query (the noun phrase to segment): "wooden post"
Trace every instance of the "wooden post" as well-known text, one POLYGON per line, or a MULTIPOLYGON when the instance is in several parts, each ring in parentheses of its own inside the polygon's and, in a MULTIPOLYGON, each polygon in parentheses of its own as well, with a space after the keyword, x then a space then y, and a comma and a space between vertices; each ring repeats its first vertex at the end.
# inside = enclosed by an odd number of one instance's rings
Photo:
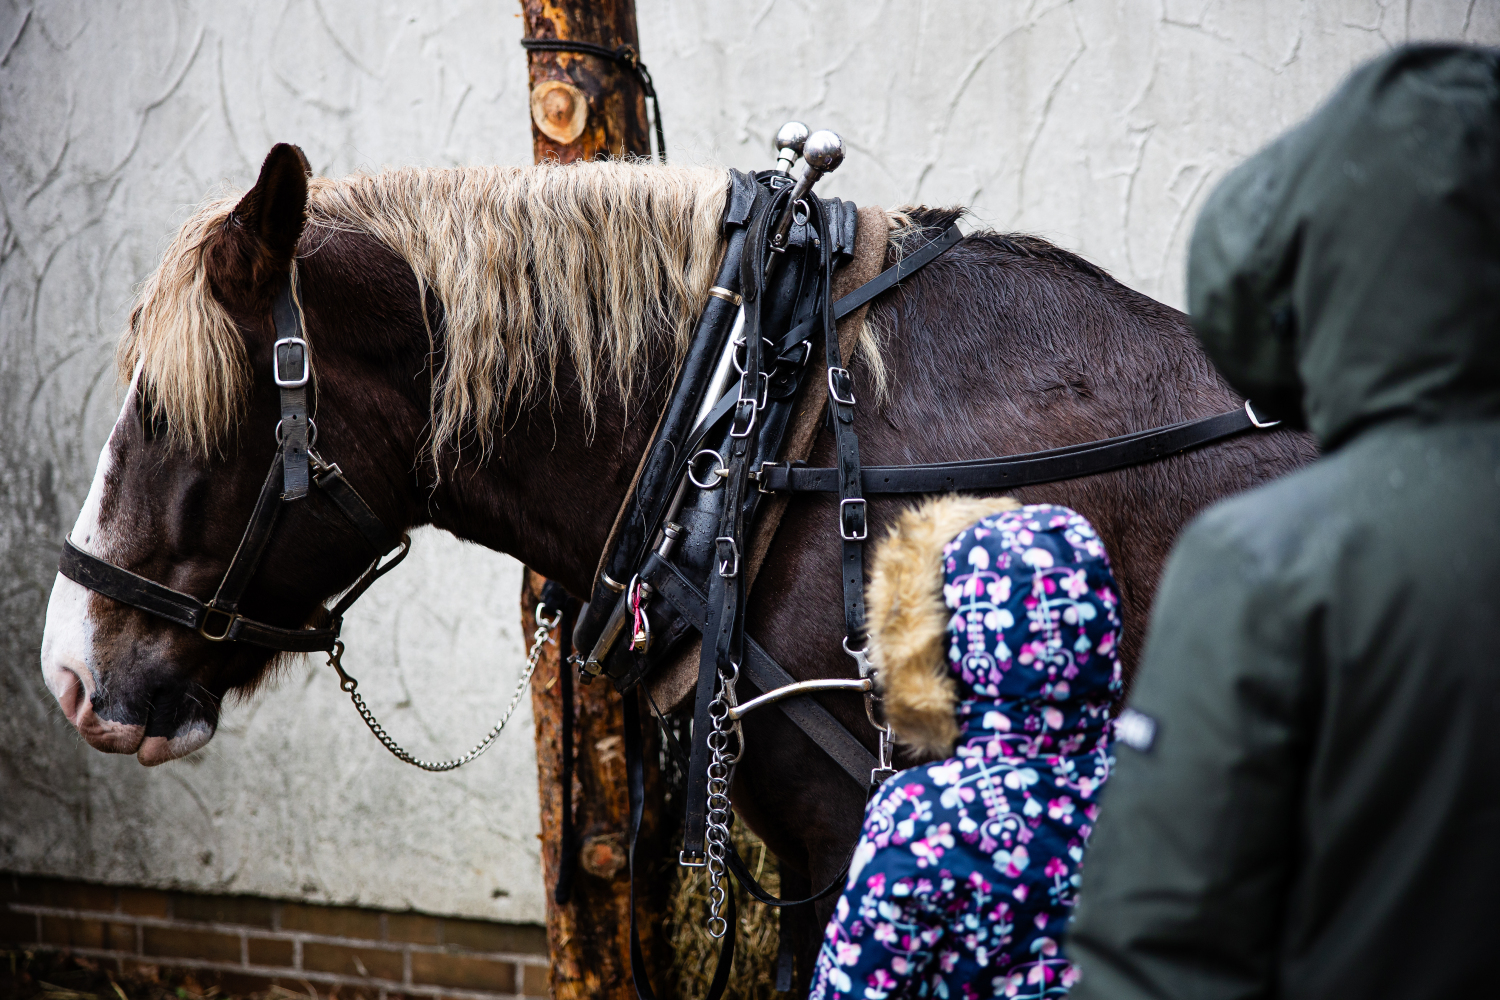
MULTIPOLYGON (((569 904, 559 906, 551 898, 559 870, 561 821, 559 671, 573 668, 559 661, 557 647, 549 646, 540 661, 531 685, 539 779, 543 868, 548 900, 547 926, 552 963, 551 988, 556 1000, 635 1000, 629 965, 629 887, 627 861, 628 812, 621 699, 607 679, 574 685, 575 774, 573 800, 579 856, 569 904)), ((535 160, 554 159, 564 163, 607 155, 650 154, 645 100, 634 74, 613 60, 566 52, 534 51, 528 56, 535 160)), ((527 37, 585 41, 615 49, 625 43, 639 50, 633 0, 521 0, 527 37)), ((652 876, 662 854, 660 823, 662 790, 655 762, 659 745, 653 728, 648 727, 646 808, 638 855, 644 862, 637 903, 644 949, 656 982, 669 963, 659 915, 665 911, 667 879, 652 876)), ((543 579, 528 570, 522 592, 523 634, 530 636, 543 579)))
MULTIPOLYGON (((591 55, 534 50, 529 56, 530 92, 535 161, 554 158, 564 163, 606 155, 651 154, 645 100, 636 76, 618 62, 591 55)), ((613 49, 625 44, 640 52, 633 0, 521 0, 527 37, 591 42, 613 49)))

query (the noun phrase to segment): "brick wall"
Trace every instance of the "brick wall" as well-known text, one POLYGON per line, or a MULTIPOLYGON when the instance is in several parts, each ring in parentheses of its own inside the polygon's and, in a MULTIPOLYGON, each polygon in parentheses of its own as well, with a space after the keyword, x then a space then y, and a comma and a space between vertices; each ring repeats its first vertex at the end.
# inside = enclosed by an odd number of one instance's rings
POLYGON ((144 966, 193 970, 230 993, 259 992, 278 985, 293 989, 310 985, 326 990, 336 987, 382 1000, 399 996, 492 999, 548 996, 548 961, 544 928, 349 907, 307 905, 246 896, 215 896, 109 886, 76 881, 0 873, 0 945, 62 951, 114 964, 117 971, 130 972, 144 966))

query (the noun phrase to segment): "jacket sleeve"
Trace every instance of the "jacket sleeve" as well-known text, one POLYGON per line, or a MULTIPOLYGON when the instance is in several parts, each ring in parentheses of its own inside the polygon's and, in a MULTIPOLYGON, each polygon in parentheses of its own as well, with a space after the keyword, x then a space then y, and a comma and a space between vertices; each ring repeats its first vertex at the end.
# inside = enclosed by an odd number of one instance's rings
POLYGON ((1273 962, 1290 875, 1295 866, 1298 798, 1312 716, 1309 676, 1318 671, 1318 607, 1285 571, 1285 558, 1247 543, 1247 525, 1221 508, 1211 512, 1184 533, 1164 572, 1134 690, 1116 733, 1117 768, 1104 791, 1101 814, 1083 865, 1083 882, 1067 952, 1082 974, 1072 1000, 1192 997, 1197 1000, 1261 997, 1274 993, 1273 962))

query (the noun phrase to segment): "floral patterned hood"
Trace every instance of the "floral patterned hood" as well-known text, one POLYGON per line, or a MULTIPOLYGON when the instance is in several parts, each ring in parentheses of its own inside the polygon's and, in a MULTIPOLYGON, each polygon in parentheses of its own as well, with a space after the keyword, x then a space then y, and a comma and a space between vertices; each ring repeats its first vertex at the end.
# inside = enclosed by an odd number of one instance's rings
POLYGON ((1120 634, 1119 597, 1102 542, 1086 519, 1065 507, 1021 507, 1007 499, 942 498, 903 517, 877 555, 870 591, 871 647, 879 671, 887 717, 903 742, 947 757, 956 742, 993 741, 998 755, 1027 757, 1088 752, 1108 737, 1110 709, 1122 691, 1117 646, 1120 634))

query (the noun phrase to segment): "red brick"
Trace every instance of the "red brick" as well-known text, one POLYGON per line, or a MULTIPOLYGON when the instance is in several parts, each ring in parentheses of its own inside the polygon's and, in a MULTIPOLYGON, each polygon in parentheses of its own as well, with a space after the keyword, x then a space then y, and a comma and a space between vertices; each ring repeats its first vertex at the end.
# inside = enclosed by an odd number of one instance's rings
POLYGON ((238 935, 229 935, 206 931, 196 931, 155 927, 146 927, 143 932, 144 954, 150 956, 169 956, 238 963, 240 959, 240 941, 238 935))
POLYGON ((37 926, 37 918, 31 914, 17 913, 10 910, 8 906, 0 905, 0 942, 20 944, 38 941, 37 926))
POLYGON ((314 906, 296 904, 282 904, 279 925, 280 930, 293 930, 329 936, 356 938, 377 941, 382 939, 380 912, 349 907, 314 906))
POLYGON ((303 969, 345 975, 377 978, 400 982, 403 978, 403 958, 400 952, 307 942, 303 944, 303 958, 302 965, 303 969))
POLYGON ((386 941, 422 944, 441 944, 441 927, 442 921, 438 918, 416 913, 391 913, 386 915, 386 941))
POLYGON ((158 890, 134 888, 121 888, 118 893, 120 911, 127 914, 165 918, 170 916, 170 894, 158 890))
POLYGON ((105 941, 104 947, 114 950, 137 953, 137 928, 134 924, 115 922, 104 923, 105 941))
POLYGON ((548 954, 545 928, 533 925, 506 924, 483 921, 450 919, 443 922, 443 944, 471 951, 516 953, 521 954, 548 954))
POLYGON ((413 952, 411 958, 413 983, 512 993, 516 991, 517 967, 513 963, 452 954, 413 952))
POLYGON ((547 966, 524 965, 519 967, 522 973, 522 985, 519 992, 528 997, 546 998, 551 995, 550 978, 550 970, 547 966))
POLYGON ((24 876, 19 879, 19 901, 33 904, 59 908, 105 912, 114 912, 116 891, 111 887, 72 880, 24 876))
POLYGON ((291 968, 294 963, 294 947, 292 941, 248 937, 247 944, 249 963, 253 965, 286 967, 291 968))
POLYGON ((272 929, 276 904, 270 900, 245 896, 218 896, 173 894, 173 917, 181 920, 243 925, 272 929))
POLYGON ((99 949, 104 947, 104 926, 102 922, 95 920, 43 916, 42 921, 42 942, 69 948, 86 948, 99 949))

